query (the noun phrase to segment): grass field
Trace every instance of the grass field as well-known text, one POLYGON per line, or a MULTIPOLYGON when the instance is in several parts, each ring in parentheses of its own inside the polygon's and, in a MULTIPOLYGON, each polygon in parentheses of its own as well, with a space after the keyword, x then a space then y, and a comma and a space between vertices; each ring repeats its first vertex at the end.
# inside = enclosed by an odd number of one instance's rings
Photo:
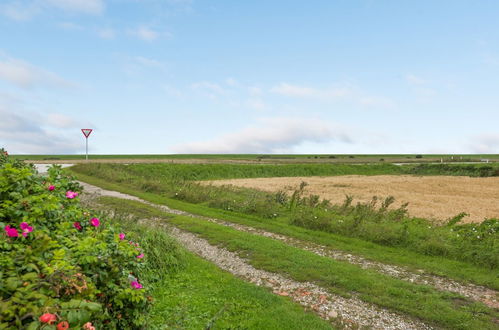
MULTIPOLYGON (((133 163, 134 162, 167 162, 169 161, 201 163, 206 162, 210 163, 213 162, 273 163, 382 163, 410 163, 455 162, 480 162, 487 159, 491 162, 499 162, 499 155, 495 154, 464 154, 460 155, 440 154, 426 154, 422 155, 408 154, 324 154, 298 154, 300 155, 290 154, 273 155, 265 154, 181 154, 163 155, 159 154, 131 155, 123 154, 125 155, 89 155, 90 161, 99 161, 108 162, 108 161, 133 163)), ((85 155, 11 155, 14 159, 27 160, 39 162, 48 162, 81 161, 85 160, 85 155)))
MULTIPOLYGON (((380 200, 377 208, 370 204, 332 204, 306 195, 298 189, 291 196, 281 193, 266 193, 251 189, 235 188, 203 187, 193 181, 233 178, 308 176, 373 175, 385 174, 395 175, 415 173, 434 176, 440 174, 480 176, 496 175, 496 165, 419 165, 403 167, 389 164, 355 165, 308 164, 268 165, 215 164, 82 164, 67 169, 81 180, 106 188, 134 195, 149 201, 197 214, 216 218, 319 244, 376 261, 406 267, 416 272, 423 271, 463 282, 484 285, 493 289, 499 289, 497 274, 499 248, 497 219, 475 226, 458 224, 462 217, 450 213, 448 224, 436 227, 426 220, 408 216, 403 208, 380 209, 381 204, 392 202, 380 200)), ((354 293, 365 301, 418 318, 430 324, 446 328, 494 328, 498 311, 454 294, 441 292, 429 287, 412 284, 369 270, 361 270, 356 266, 324 258, 265 238, 261 238, 200 220, 178 216, 170 217, 168 222, 207 239, 212 243, 242 254, 256 267, 290 276, 296 280, 317 282, 332 292, 347 295, 354 293)), ((108 208, 123 209, 130 213, 145 214, 151 211, 136 203, 107 200, 108 208)))

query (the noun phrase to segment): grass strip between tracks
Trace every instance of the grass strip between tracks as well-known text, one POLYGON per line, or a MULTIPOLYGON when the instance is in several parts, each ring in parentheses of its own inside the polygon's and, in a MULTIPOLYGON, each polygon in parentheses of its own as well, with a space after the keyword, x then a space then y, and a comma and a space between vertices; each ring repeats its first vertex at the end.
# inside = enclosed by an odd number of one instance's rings
POLYGON ((333 325, 311 312, 307 312, 300 306, 283 297, 275 295, 265 289, 246 282, 222 270, 185 249, 169 236, 146 223, 137 221, 138 217, 128 217, 140 210, 140 218, 162 216, 161 212, 153 208, 139 208, 134 205, 125 204, 123 200, 111 200, 104 201, 105 206, 91 202, 91 207, 100 210, 107 210, 117 202, 124 206, 116 210, 110 220, 141 245, 145 252, 148 263, 153 265, 146 272, 149 279, 154 279, 149 283, 154 301, 152 309, 148 314, 149 328, 156 329, 172 328, 177 329, 200 329, 215 328, 225 329, 232 328, 236 325, 241 328, 248 329, 331 329, 333 325))

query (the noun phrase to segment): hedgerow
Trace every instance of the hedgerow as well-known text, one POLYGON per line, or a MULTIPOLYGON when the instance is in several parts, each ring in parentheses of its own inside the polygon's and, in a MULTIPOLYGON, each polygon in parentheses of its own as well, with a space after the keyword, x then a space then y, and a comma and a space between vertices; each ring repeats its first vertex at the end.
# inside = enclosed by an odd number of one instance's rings
POLYGON ((12 161, 4 150, 0 150, 0 329, 49 329, 142 328, 146 323, 146 314, 152 304, 147 281, 141 277, 141 273, 147 266, 147 257, 139 245, 128 239, 128 233, 122 233, 102 218, 98 218, 90 211, 80 206, 78 195, 82 188, 69 177, 61 174, 60 166, 50 168, 47 175, 39 175, 33 167, 17 161, 12 161))

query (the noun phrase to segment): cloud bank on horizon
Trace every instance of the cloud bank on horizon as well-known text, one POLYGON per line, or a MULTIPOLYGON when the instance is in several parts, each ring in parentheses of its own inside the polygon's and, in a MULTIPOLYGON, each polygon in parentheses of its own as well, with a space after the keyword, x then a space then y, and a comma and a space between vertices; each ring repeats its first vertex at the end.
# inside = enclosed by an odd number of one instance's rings
POLYGON ((476 6, 464 0, 424 1, 408 3, 360 1, 356 2, 319 1, 312 6, 296 2, 202 2, 194 0, 4 0, 0 6, 0 145, 12 153, 51 154, 84 152, 84 142, 79 128, 97 128, 90 140, 91 153, 470 153, 499 153, 499 99, 496 91, 499 80, 499 3, 491 2, 476 6))

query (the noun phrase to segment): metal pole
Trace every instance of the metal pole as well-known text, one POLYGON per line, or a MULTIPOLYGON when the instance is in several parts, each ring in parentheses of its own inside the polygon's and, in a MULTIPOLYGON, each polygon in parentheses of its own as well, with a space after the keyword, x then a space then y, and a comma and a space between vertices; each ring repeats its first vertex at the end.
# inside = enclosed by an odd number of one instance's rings
POLYGON ((88 137, 86 137, 86 160, 88 160, 88 137))

